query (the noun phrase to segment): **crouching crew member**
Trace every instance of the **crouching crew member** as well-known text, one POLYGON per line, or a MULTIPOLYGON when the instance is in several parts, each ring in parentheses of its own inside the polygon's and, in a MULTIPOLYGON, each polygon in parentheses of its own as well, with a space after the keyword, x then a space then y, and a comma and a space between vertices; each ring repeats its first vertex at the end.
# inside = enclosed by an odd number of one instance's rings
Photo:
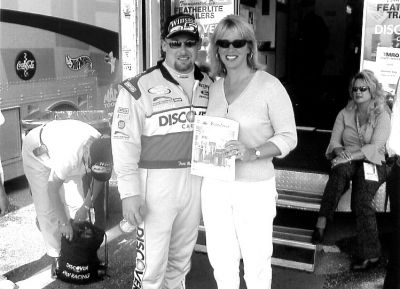
POLYGON ((87 220, 89 211, 94 201, 104 189, 104 181, 108 179, 103 177, 104 173, 111 174, 111 143, 110 138, 102 138, 100 132, 88 124, 75 120, 54 120, 42 126, 35 128, 28 133, 23 143, 22 154, 24 171, 30 186, 39 226, 46 246, 47 255, 54 257, 52 267, 52 276, 54 277, 55 262, 60 253, 61 241, 61 235, 70 240, 73 238, 73 231, 69 220, 73 219, 78 222, 87 220), (85 195, 83 179, 88 174, 92 175, 89 192, 85 195))

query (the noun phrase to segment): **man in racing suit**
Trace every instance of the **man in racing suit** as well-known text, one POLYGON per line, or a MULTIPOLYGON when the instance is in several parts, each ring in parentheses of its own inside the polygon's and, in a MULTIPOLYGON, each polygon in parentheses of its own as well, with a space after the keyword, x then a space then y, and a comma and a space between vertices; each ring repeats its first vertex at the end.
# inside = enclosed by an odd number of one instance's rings
POLYGON ((133 278, 133 288, 156 289, 166 288, 171 289, 185 288, 185 277, 190 269, 190 259, 196 241, 200 215, 200 178, 190 174, 190 166, 194 116, 204 114, 208 103, 208 91, 211 80, 206 74, 202 73, 194 63, 201 46, 197 23, 191 15, 179 14, 168 18, 162 34, 162 48, 165 53, 165 59, 139 75, 122 83, 114 111, 112 130, 112 143, 114 166, 117 177, 119 192, 122 200, 123 216, 130 223, 137 226, 136 265, 133 278))

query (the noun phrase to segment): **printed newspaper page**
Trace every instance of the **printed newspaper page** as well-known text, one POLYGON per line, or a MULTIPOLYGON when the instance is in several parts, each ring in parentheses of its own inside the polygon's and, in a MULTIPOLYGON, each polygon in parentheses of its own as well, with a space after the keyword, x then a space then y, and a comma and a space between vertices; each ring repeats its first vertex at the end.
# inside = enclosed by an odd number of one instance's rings
POLYGON ((238 140, 239 125, 236 121, 224 118, 207 116, 196 116, 194 123, 194 132, 192 154, 191 173, 195 175, 219 179, 228 181, 235 180, 235 157, 233 156, 229 158, 225 157, 224 152, 225 151, 224 146, 230 140, 238 140))

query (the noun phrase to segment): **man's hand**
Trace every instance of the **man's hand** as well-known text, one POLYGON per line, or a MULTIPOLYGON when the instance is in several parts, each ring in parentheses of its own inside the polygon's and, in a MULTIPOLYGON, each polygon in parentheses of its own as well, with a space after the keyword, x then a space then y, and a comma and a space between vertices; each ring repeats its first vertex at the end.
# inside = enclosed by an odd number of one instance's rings
POLYGON ((123 217, 131 224, 135 226, 137 226, 142 223, 145 217, 147 209, 144 201, 142 197, 143 196, 132 196, 134 197, 123 198, 122 203, 123 217))

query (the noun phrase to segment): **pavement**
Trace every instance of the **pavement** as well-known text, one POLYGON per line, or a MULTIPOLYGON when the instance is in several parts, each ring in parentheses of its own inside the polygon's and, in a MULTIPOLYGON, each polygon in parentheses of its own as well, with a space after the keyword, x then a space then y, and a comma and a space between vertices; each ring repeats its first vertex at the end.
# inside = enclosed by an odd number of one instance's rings
MULTIPOLYGON (((6 183, 6 188, 12 207, 12 211, 0 219, 0 274, 6 277, 20 288, 27 288, 31 289, 40 288, 86 288, 90 289, 107 288, 131 288, 132 271, 134 267, 135 243, 134 233, 125 234, 120 231, 118 224, 121 217, 120 201, 115 191, 110 193, 110 210, 107 229, 109 256, 109 264, 108 277, 101 281, 86 285, 72 285, 50 278, 50 259, 46 256, 41 235, 35 224, 35 212, 25 178, 20 178, 6 183)), ((336 216, 335 221, 327 230, 326 239, 323 246, 319 246, 314 272, 308 272, 273 266, 273 276, 272 289, 382 289, 387 256, 384 249, 383 257, 378 266, 370 271, 359 273, 354 273, 349 270, 351 253, 354 247, 354 225, 350 214, 345 214, 336 216)), ((192 269, 187 278, 187 289, 217 289, 212 273, 212 269, 208 261, 207 254, 194 252, 192 259, 192 269)), ((387 241, 390 230, 386 216, 378 216, 379 226, 381 232, 383 249, 387 241)), ((241 284, 240 289, 246 289, 243 277, 243 264, 241 270, 241 284)), ((104 251, 102 246, 99 251, 99 257, 104 260, 104 251)), ((289 214, 284 211, 280 214, 289 214)))

